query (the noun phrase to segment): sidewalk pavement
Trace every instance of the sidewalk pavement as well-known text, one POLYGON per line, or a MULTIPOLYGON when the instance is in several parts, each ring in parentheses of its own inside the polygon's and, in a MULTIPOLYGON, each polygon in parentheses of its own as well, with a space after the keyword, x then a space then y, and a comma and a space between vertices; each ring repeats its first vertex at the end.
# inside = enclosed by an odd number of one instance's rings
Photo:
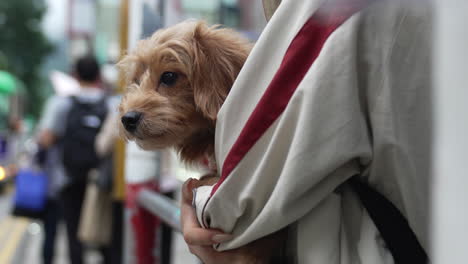
MULTIPOLYGON (((21 240, 16 249, 16 253, 14 256, 13 261, 9 262, 0 262, 0 263, 11 264, 39 264, 41 257, 41 244, 43 237, 43 233, 41 230, 40 224, 26 220, 23 220, 28 224, 25 225, 23 238, 21 240)), ((200 263, 197 258, 190 254, 181 234, 179 233, 174 233, 172 252, 172 264, 198 264, 200 263)), ((65 229, 63 225, 60 225, 58 232, 58 237, 56 243, 56 250, 55 263, 60 264, 69 264, 68 256, 68 252, 65 229)), ((100 255, 97 251, 91 250, 87 250, 85 257, 85 264, 99 264, 102 260, 100 255)), ((131 263, 124 263, 127 264, 133 264, 131 263)))
MULTIPOLYGON (((41 248, 44 234, 40 221, 34 221, 24 218, 14 217, 10 215, 11 210, 12 192, 0 195, 0 264, 41 264, 41 248)), ((189 251, 180 233, 174 233, 172 249, 172 264, 199 264, 200 262, 189 251)), ((69 264, 68 257, 68 251, 65 228, 62 222, 57 233, 56 246, 55 264, 69 264)), ((97 251, 87 250, 85 257, 86 264, 97 264, 101 263, 101 256, 97 251)), ((126 264, 134 264, 132 263, 123 263, 126 264)))

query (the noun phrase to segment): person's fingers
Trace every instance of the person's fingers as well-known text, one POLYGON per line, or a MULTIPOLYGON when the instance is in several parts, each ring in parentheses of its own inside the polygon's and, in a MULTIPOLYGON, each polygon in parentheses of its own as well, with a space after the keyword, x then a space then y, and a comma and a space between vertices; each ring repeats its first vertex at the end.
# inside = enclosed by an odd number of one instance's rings
POLYGON ((184 182, 184 183, 182 186, 182 203, 187 203, 191 204, 192 203, 193 195, 193 189, 196 188, 196 183, 198 180, 191 178, 184 182))
POLYGON ((182 229, 185 241, 189 244, 194 245, 211 245, 228 241, 232 239, 232 235, 222 233, 221 231, 213 229, 205 229, 200 226, 196 217, 194 208, 190 205, 184 202, 181 206, 181 219, 182 229))
POLYGON ((192 178, 191 178, 184 182, 184 183, 182 187, 182 202, 189 202, 191 203, 193 199, 193 190, 201 186, 211 185, 215 183, 208 181, 203 181, 192 178))
POLYGON ((182 204, 185 203, 191 203, 192 201, 193 196, 191 188, 193 186, 192 182, 195 180, 191 178, 187 180, 182 185, 182 200, 180 201, 182 204))
POLYGON ((189 228, 186 232, 182 233, 187 244, 191 245, 208 246, 228 241, 232 239, 232 235, 221 233, 219 231, 200 228, 189 228))
POLYGON ((192 193, 195 179, 189 179, 183 184, 182 189, 181 213, 181 219, 182 229, 183 231, 190 227, 198 227, 200 226, 197 219, 195 210, 192 206, 192 193))
POLYGON ((211 245, 228 241, 232 239, 232 236, 224 233, 218 230, 210 229, 205 229, 201 227, 198 222, 195 210, 192 206, 192 191, 197 185, 197 180, 192 179, 185 182, 182 189, 183 198, 181 204, 181 220, 182 230, 184 237, 185 241, 190 245, 211 245))

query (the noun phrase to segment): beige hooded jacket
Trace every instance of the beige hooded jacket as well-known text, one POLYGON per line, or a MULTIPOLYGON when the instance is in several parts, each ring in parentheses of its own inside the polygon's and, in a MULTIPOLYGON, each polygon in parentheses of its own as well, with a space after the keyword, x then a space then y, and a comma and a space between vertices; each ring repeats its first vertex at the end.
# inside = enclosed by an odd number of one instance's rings
POLYGON ((358 6, 335 5, 334 1, 314 0, 307 1, 283 0, 265 29, 242 70, 218 116, 215 151, 221 179, 216 187, 200 187, 196 194, 196 209, 200 223, 206 227, 219 228, 235 236, 234 240, 218 245, 217 250, 237 248, 287 226, 291 227, 290 243, 294 248, 298 263, 331 264, 359 263, 364 264, 393 263, 393 259, 373 223, 355 195, 344 182, 352 176, 357 174, 396 205, 408 220, 422 246, 428 251, 428 195, 431 130, 431 8, 422 1, 383 0, 379 1, 344 1, 358 6))

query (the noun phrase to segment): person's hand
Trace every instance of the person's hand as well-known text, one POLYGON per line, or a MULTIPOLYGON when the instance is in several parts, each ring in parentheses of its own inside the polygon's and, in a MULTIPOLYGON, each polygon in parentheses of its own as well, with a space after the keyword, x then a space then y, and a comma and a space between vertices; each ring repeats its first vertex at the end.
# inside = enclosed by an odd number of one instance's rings
POLYGON ((226 234, 221 231, 213 229, 204 229, 199 225, 194 208, 192 207, 193 189, 205 184, 204 183, 194 179, 189 179, 184 184, 182 188, 181 216, 182 230, 185 240, 191 253, 197 256, 206 264, 233 264, 264 263, 259 261, 258 250, 254 250, 259 246, 263 246, 258 243, 254 242, 250 244, 234 250, 219 252, 213 249, 212 245, 220 243, 226 242, 232 239, 232 235, 226 234))
POLYGON ((56 142, 56 137, 54 133, 51 131, 46 129, 40 132, 38 137, 37 142, 40 146, 46 149, 56 142))

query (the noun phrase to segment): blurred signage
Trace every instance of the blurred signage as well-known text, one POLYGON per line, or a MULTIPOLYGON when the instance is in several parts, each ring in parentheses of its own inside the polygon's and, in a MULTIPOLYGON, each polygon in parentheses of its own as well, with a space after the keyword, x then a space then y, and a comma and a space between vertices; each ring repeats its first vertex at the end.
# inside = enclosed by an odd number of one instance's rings
POLYGON ((70 3, 70 11, 71 15, 70 20, 70 33, 72 37, 78 35, 90 35, 94 34, 96 25, 96 13, 95 15, 96 10, 95 1, 91 0, 71 0, 70 3))

